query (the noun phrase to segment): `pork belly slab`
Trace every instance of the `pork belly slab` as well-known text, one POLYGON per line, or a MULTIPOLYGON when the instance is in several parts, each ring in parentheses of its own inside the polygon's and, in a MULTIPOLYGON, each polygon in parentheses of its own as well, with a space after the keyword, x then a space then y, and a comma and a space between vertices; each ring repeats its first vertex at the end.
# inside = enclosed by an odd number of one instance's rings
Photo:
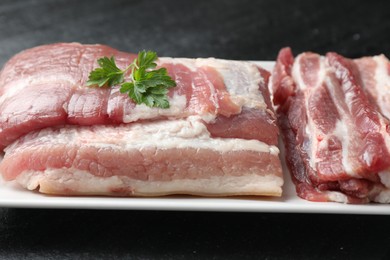
POLYGON ((98 66, 97 59, 105 56, 110 57, 114 55, 119 68, 124 68, 133 61, 137 55, 121 52, 104 45, 83 45, 76 43, 62 43, 36 47, 19 53, 6 63, 0 75, 0 149, 4 149, 9 144, 30 131, 66 124, 85 125, 130 123, 141 120, 172 119, 186 118, 192 115, 198 115, 204 120, 212 136, 234 138, 255 139, 276 144, 278 131, 276 125, 272 123, 275 119, 270 106, 269 94, 267 86, 269 73, 261 68, 248 62, 230 61, 210 58, 206 59, 162 58, 158 59, 158 65, 167 68, 169 75, 177 82, 177 87, 170 89, 169 95, 170 109, 150 108, 143 104, 137 105, 125 95, 119 92, 119 87, 97 89, 84 86, 90 72, 98 66))
POLYGON ((129 97, 119 92, 119 85, 112 88, 96 88, 84 86, 90 72, 97 67, 97 60, 103 56, 115 56, 118 67, 125 68, 137 56, 100 45, 83 45, 76 43, 61 43, 36 47, 19 53, 6 63, 0 74, 0 148, 5 154, 0 166, 0 172, 6 181, 15 180, 25 188, 51 194, 76 195, 151 196, 175 194, 189 194, 209 196, 262 195, 281 196, 283 179, 278 153, 278 129, 268 90, 269 72, 249 62, 214 59, 158 58, 158 66, 167 68, 169 74, 178 84, 169 91, 170 109, 152 108, 132 102, 129 97))
POLYGON ((289 48, 285 48, 280 51, 275 67, 271 85, 274 95, 274 102, 278 107, 277 112, 286 150, 286 160, 295 182, 298 195, 305 199, 315 201, 335 201, 347 203, 365 203, 371 201, 386 203, 390 202, 390 148, 388 112, 388 105, 385 101, 390 97, 386 92, 389 87, 389 61, 383 56, 370 57, 354 60, 348 59, 335 53, 328 53, 324 56, 309 52, 303 53, 294 58, 289 48))
POLYGON ((265 195, 280 196, 283 181, 277 147, 257 140, 249 140, 233 138, 212 138, 205 125, 197 119, 189 118, 180 120, 165 120, 116 126, 70 126, 59 128, 48 128, 28 134, 21 138, 5 149, 5 156, 0 166, 0 170, 6 180, 16 179, 21 185, 30 190, 39 189, 40 192, 51 194, 78 195, 110 195, 127 196, 131 195, 148 196, 175 194, 189 194, 209 196, 244 195, 265 195))

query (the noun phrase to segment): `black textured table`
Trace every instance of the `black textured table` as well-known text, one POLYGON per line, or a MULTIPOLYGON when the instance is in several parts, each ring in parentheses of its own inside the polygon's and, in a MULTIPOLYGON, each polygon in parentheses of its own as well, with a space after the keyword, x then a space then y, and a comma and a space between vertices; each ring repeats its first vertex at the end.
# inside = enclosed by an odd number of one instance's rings
MULTIPOLYGON (((99 1, 24 1, 2 0, 0 4, 0 65, 4 64, 12 55, 24 49, 45 43, 62 42, 103 43, 123 50, 136 52, 141 49, 154 49, 162 56, 205 57, 211 56, 230 59, 274 60, 280 47, 291 46, 295 53, 308 50, 319 52, 335 51, 349 57, 383 53, 390 57, 390 1, 248 1, 244 0, 234 1, 99 1)), ((125 257, 139 259, 186 259, 190 258, 235 259, 390 259, 390 222, 388 216, 297 214, 134 211, 33 209, 0 208, 0 257, 20 259, 53 258, 86 259, 125 257)))

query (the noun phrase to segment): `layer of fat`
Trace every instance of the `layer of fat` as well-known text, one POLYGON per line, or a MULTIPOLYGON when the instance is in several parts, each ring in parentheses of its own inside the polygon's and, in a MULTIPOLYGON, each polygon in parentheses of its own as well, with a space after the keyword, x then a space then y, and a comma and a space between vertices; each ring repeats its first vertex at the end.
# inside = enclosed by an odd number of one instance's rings
MULTIPOLYGON (((69 126, 59 129, 54 129, 48 128, 40 131, 37 137, 32 137, 35 143, 44 143, 52 145, 57 144, 63 144, 88 145, 100 148, 111 147, 118 149, 141 149, 151 147, 155 147, 159 149, 191 148, 202 149, 208 149, 220 152, 239 151, 251 151, 267 153, 277 156, 280 153, 278 147, 256 140, 249 140, 234 138, 212 138, 206 127, 199 117, 194 116, 186 119, 178 120, 168 120, 138 123, 118 126, 103 126, 101 125, 89 127, 69 126)), ((5 149, 5 151, 16 149, 24 149, 23 145, 16 142, 5 149)), ((24 140, 28 143, 29 136, 26 136, 24 140)))
POLYGON ((168 98, 169 104, 170 102, 170 107, 166 109, 162 108, 153 108, 149 107, 144 104, 138 104, 132 109, 131 113, 125 113, 123 117, 123 122, 126 123, 134 122, 142 119, 142 120, 155 118, 162 117, 173 117, 179 114, 183 113, 184 109, 186 108, 186 104, 187 100, 185 95, 179 95, 175 93, 173 96, 168 98))
POLYGON ((348 197, 344 194, 340 192, 332 191, 327 191, 326 194, 327 194, 330 201, 332 201, 342 203, 348 203, 348 197))
POLYGON ((348 128, 346 124, 343 120, 337 120, 335 129, 334 130, 333 135, 337 137, 337 139, 341 141, 342 149, 342 164, 344 169, 346 173, 350 175, 354 175, 353 167, 349 160, 349 149, 350 141, 348 137, 349 137, 349 132, 348 128))
POLYGON ((303 90, 303 91, 307 89, 308 88, 304 82, 301 75, 301 68, 299 64, 303 54, 301 54, 297 56, 294 61, 291 72, 293 79, 298 89, 303 90))
POLYGON ((213 176, 209 178, 201 179, 180 179, 165 181, 142 181, 129 178, 124 176, 98 177, 87 172, 74 169, 48 169, 43 172, 38 172, 28 171, 24 172, 17 177, 16 181, 24 187, 30 190, 38 189, 42 193, 52 194, 75 195, 101 195, 144 196, 157 196, 173 194, 188 194, 210 196, 252 195, 258 195, 281 196, 282 191, 283 179, 280 177, 271 173, 269 175, 261 176, 253 174, 245 174, 242 176, 213 176))
POLYGON ((241 107, 243 106, 251 108, 262 108, 266 110, 267 106, 260 90, 259 89, 259 84, 265 84, 264 79, 261 75, 256 65, 250 62, 219 59, 211 58, 199 58, 195 59, 183 58, 174 58, 164 57, 159 59, 159 64, 167 63, 176 64, 180 64, 188 68, 192 71, 196 71, 202 67, 210 67, 216 70, 222 77, 225 84, 226 88, 230 95, 230 99, 237 105, 241 107))

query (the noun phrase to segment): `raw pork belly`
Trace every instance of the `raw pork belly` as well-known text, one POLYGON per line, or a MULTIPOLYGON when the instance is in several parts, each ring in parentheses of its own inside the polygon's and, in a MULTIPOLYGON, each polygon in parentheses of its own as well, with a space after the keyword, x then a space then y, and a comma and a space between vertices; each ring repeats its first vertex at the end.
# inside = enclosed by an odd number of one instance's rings
POLYGON ((26 135, 6 148, 6 155, 0 167, 3 177, 7 180, 17 179, 20 184, 29 189, 39 188, 40 192, 58 194, 133 195, 150 196, 182 193, 200 195, 280 195, 282 181, 277 147, 254 140, 247 140, 232 138, 212 138, 203 123, 190 118, 186 120, 176 120, 139 123, 118 126, 66 127, 57 129, 49 128, 26 135))
POLYGON ((160 58, 158 64, 167 68, 169 74, 177 82, 177 87, 169 89, 170 109, 150 108, 144 105, 137 105, 125 95, 119 92, 119 86, 112 88, 89 88, 84 85, 91 71, 98 66, 97 59, 106 56, 115 56, 119 68, 124 68, 134 60, 135 55, 121 52, 104 45, 83 45, 75 43, 63 43, 36 47, 17 54, 6 64, 0 75, 0 150, 30 131, 66 124, 85 125, 130 123, 135 121, 174 118, 185 118, 191 115, 199 115, 207 124, 209 131, 213 136, 252 139, 273 143, 277 142, 277 129, 270 106, 269 93, 267 88, 268 72, 248 62, 230 61, 214 59, 182 59, 160 58))
POLYGON ((289 48, 285 48, 280 51, 274 70, 272 78, 272 87, 281 129, 283 133, 286 152, 286 161, 295 182, 298 195, 305 199, 315 201, 334 201, 348 203, 363 203, 371 201, 386 203, 390 203, 390 158, 389 149, 390 145, 388 116, 389 105, 386 101, 390 97, 386 90, 390 88, 390 78, 389 61, 383 56, 369 57, 356 60, 351 60, 334 53, 327 53, 325 57, 314 53, 303 53, 294 58, 289 48))
POLYGON ((278 130, 268 91, 268 72, 250 62, 230 61, 210 58, 206 59, 160 58, 157 65, 165 67, 178 86, 169 91, 170 109, 151 108, 133 103, 126 95, 119 93, 119 87, 97 89, 84 86, 90 71, 97 66, 97 59, 103 56, 115 56, 118 67, 123 68, 135 59, 135 55, 124 53, 103 45, 84 45, 73 43, 41 46, 22 52, 11 59, 5 66, 0 75, 0 147, 5 153, 0 169, 5 181, 15 180, 28 189, 51 194, 78 195, 153 196, 173 194, 190 194, 210 196, 243 195, 281 195, 283 181, 277 146, 278 130))

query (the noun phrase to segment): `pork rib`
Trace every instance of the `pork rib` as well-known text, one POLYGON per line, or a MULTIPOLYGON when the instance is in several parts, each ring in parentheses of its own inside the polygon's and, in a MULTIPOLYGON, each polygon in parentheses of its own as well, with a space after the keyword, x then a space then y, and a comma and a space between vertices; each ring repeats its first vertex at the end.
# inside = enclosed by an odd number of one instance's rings
POLYGON ((280 52, 272 79, 273 85, 274 99, 279 105, 278 114, 286 148, 286 159, 296 185, 298 195, 306 199, 316 201, 334 201, 354 203, 373 201, 389 203, 390 199, 387 195, 390 187, 387 182, 390 165, 388 121, 378 110, 374 95, 370 96, 367 88, 375 89, 369 74, 361 70, 364 59, 354 61, 343 57, 335 53, 329 53, 324 57, 314 53, 303 53, 294 58, 289 48, 285 48, 280 52), (285 89, 291 90, 286 93, 285 89))

